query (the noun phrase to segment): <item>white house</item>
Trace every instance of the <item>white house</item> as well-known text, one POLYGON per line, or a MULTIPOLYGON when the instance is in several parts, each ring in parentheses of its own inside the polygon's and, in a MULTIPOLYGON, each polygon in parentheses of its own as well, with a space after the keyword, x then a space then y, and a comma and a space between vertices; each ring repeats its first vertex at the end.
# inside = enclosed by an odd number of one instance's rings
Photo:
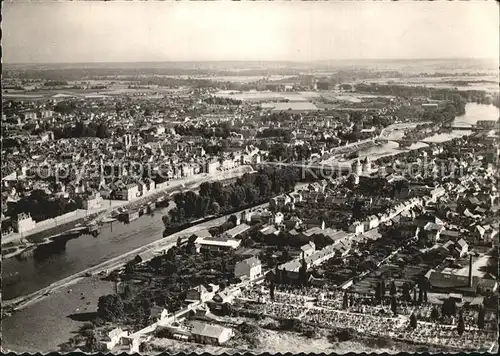
POLYGON ((83 201, 83 208, 87 210, 98 208, 101 204, 102 200, 101 195, 99 192, 96 192, 96 193, 89 196, 84 200, 83 201))
POLYGON ((155 322, 166 319, 169 315, 168 311, 167 309, 156 306, 153 306, 151 309, 151 314, 150 312, 151 317, 155 322))
POLYGON ((298 203, 302 202, 303 198, 302 200, 302 194, 298 192, 290 194, 290 196, 292 200, 293 203, 298 203))
POLYGON ((351 232, 355 234, 355 235, 359 235, 364 233, 364 224, 358 221, 355 221, 354 223, 349 226, 349 232, 351 232))
POLYGON ((34 229, 36 227, 36 223, 29 214, 21 213, 22 214, 18 214, 17 221, 13 221, 13 227, 15 232, 19 233, 23 233, 30 230, 34 229))
POLYGON ((215 292, 209 292, 205 286, 201 285, 200 285, 187 291, 185 301, 192 303, 202 301, 202 302, 212 299, 215 292))
POLYGON ((221 345, 227 342, 234 334, 233 329, 223 327, 218 325, 214 325, 202 323, 198 321, 191 322, 192 327, 191 329, 191 333, 195 341, 201 343, 208 343, 212 344, 221 345))
POLYGON ((377 227, 378 227, 380 222, 378 217, 375 215, 371 215, 365 222, 365 231, 373 229, 377 227))
POLYGON ((238 278, 244 276, 248 276, 252 280, 261 276, 262 274, 262 268, 261 261, 255 257, 252 257, 240 262, 235 265, 234 275, 238 278))
POLYGON ((468 244, 465 240, 461 238, 455 245, 455 249, 460 257, 464 257, 467 254, 468 250, 468 244))
POLYGON ((98 343, 100 347, 101 348, 108 351, 112 350, 115 346, 121 343, 122 336, 123 337, 127 337, 128 335, 128 331, 125 331, 120 328, 115 328, 101 334, 98 340, 98 343))
POLYGON ((231 229, 223 233, 222 236, 229 239, 233 239, 238 236, 241 235, 247 231, 251 228, 249 225, 243 223, 243 224, 238 225, 231 229))
POLYGON ((433 202, 436 202, 438 198, 439 198, 445 194, 446 192, 444 188, 442 187, 438 187, 440 188, 436 188, 430 191, 430 195, 433 202))
POLYGON ((133 200, 138 197, 139 189, 138 185, 133 183, 128 185, 117 192, 118 197, 122 200, 130 201, 133 200))
POLYGON ((306 258, 312 255, 315 251, 315 245, 312 241, 302 246, 301 247, 301 258, 306 258))
POLYGON ((276 212, 278 213, 274 214, 273 219, 273 223, 276 224, 280 224, 282 223, 284 219, 284 215, 280 212, 276 212))
POLYGON ((237 249, 241 243, 241 240, 234 239, 222 237, 208 237, 204 238, 199 238, 194 242, 197 246, 197 250, 199 249, 200 251, 205 250, 205 251, 214 250, 224 250, 237 249))
POLYGON ((270 206, 274 209, 280 209, 288 204, 290 204, 292 201, 291 197, 285 194, 278 196, 271 199, 270 202, 270 206))
POLYGON ((215 160, 213 160, 208 162, 207 162, 205 166, 205 173, 211 174, 215 174, 220 165, 219 161, 215 160))

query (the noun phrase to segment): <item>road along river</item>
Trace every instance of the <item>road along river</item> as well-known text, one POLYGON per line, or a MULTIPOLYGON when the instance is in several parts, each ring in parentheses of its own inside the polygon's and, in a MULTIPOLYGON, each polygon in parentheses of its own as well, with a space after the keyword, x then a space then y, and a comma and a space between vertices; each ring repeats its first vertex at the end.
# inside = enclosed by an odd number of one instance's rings
MULTIPOLYGON (((78 238, 69 241, 56 251, 48 253, 39 253, 42 249, 35 250, 32 255, 22 258, 14 257, 2 261, 3 293, 3 299, 8 300, 35 292, 51 284, 128 252, 149 244, 161 238, 164 228, 162 217, 171 207, 156 210, 152 215, 144 215, 129 224, 125 224, 118 222, 103 225, 97 238, 87 235, 83 235, 78 238)), ((230 171, 221 173, 220 177, 201 177, 201 181, 224 179, 240 176, 252 168, 234 172, 230 171)), ((202 181, 187 183, 185 189, 196 189, 202 181)))
MULTIPOLYGON (((197 231, 220 225, 226 221, 232 214, 240 214, 243 210, 238 212, 210 220, 183 230, 163 238, 161 238, 161 234, 154 236, 157 240, 144 246, 140 247, 116 257, 110 259, 104 262, 69 276, 35 292, 25 296, 9 300, 3 302, 3 307, 13 307, 18 310, 26 307, 59 290, 77 282, 82 278, 97 274, 103 271, 109 272, 120 267, 125 263, 132 259, 137 255, 141 255, 143 261, 149 260, 153 257, 155 252, 167 249, 175 245, 178 237, 187 237, 197 231)), ((254 207, 251 209, 267 207, 269 203, 265 203, 254 207)))

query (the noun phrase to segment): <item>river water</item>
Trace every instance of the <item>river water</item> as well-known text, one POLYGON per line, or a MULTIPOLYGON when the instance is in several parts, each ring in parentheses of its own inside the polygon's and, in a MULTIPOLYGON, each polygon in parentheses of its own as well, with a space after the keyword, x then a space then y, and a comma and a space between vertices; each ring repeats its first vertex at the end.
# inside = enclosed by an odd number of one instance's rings
MULTIPOLYGON (((41 289, 59 280, 154 241, 162 237, 163 229, 162 216, 166 213, 168 208, 155 211, 154 215, 145 215, 129 224, 114 222, 112 227, 108 224, 102 227, 101 233, 97 238, 87 235, 68 241, 64 249, 57 253, 53 253, 43 256, 29 256, 22 260, 11 258, 2 262, 3 291, 3 298, 6 300, 31 293, 41 289)), ((473 124, 480 120, 497 120, 499 116, 499 109, 493 106, 474 104, 467 104, 465 115, 455 118, 457 123, 467 122, 473 124)), ((390 141, 386 144, 360 151, 360 157, 368 155, 374 158, 399 152, 397 143, 390 141)), ((419 143, 409 148, 414 149, 427 145, 424 143, 419 143)), ((457 134, 463 135, 468 133, 462 131, 457 134)))
POLYGON ((15 257, 2 261, 3 291, 3 298, 6 300, 31 293, 41 289, 59 280, 120 255, 162 238, 164 227, 161 217, 166 214, 170 207, 156 210, 153 215, 144 215, 128 225, 117 221, 103 225, 100 234, 95 238, 89 235, 83 235, 67 242, 65 248, 55 252, 31 255, 22 260, 15 257))
MULTIPOLYGON (((499 119, 500 113, 500 109, 492 105, 488 105, 472 103, 468 103, 466 106, 466 112, 464 115, 456 117, 453 124, 463 126, 474 125, 480 120, 490 120, 495 121, 499 119)), ((394 154, 400 152, 398 143, 390 141, 385 144, 372 147, 359 151, 359 157, 363 157, 368 156, 373 159, 383 156, 394 154)), ((450 133, 433 135, 424 140, 428 142, 441 142, 448 141, 454 138, 460 137, 473 133, 469 130, 454 130, 450 133)), ((427 143, 419 142, 405 149, 406 150, 416 149, 428 146, 427 143)), ((403 135, 403 132, 393 134, 394 139, 399 138, 403 135)))

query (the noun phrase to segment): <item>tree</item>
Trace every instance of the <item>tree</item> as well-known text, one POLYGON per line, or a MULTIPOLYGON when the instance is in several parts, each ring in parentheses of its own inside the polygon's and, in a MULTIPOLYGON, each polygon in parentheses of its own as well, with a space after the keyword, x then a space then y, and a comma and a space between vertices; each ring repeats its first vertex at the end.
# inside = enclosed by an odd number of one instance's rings
POLYGON ((458 321, 457 330, 458 334, 461 335, 463 334, 465 330, 465 326, 464 321, 463 314, 464 313, 460 312, 458 321))
POLYGON ((86 332, 85 346, 89 353, 94 353, 98 351, 99 351, 99 346, 96 333, 95 330, 86 330, 85 334, 86 332))
POLYGON ((163 222, 165 227, 168 227, 171 223, 171 219, 170 215, 166 214, 168 215, 164 215, 162 216, 162 220, 163 222))
POLYGON ((381 293, 382 297, 384 297, 386 292, 386 285, 384 277, 382 276, 380 283, 381 281, 381 293))
POLYGON ((413 303, 416 304, 417 302, 417 290, 415 286, 413 289, 413 303))
POLYGON ((345 293, 343 295, 343 308, 344 310, 348 308, 348 295, 349 294, 345 293))
POLYGON ((176 250, 175 246, 174 246, 167 250, 166 257, 167 261, 175 261, 176 254, 176 250))
POLYGON ((199 192, 200 196, 209 196, 211 191, 211 184, 208 182, 203 182, 200 186, 199 192))
POLYGON ((131 287, 127 284, 124 289, 122 296, 122 299, 127 300, 129 300, 133 295, 131 287))
POLYGON ((274 301, 275 291, 275 284, 274 280, 271 280, 270 289, 270 298, 273 302, 274 301))
POLYGON ((103 123, 105 122, 100 122, 96 129, 96 137, 101 138, 108 138, 110 135, 107 126, 103 123))
MULTIPOLYGON (((236 215, 231 215, 228 220, 229 222, 233 223, 234 226, 237 226, 238 218, 237 219, 236 215)), ((240 199, 239 201, 241 202, 240 199)))
POLYGON ((304 258, 303 258, 301 262, 301 266, 299 269, 299 274, 300 284, 304 286, 307 286, 307 281, 308 283, 307 276, 307 264, 304 258))
POLYGON ((261 140, 258 145, 259 150, 265 151, 269 150, 269 145, 267 141, 265 140, 261 140))
POLYGON ((281 258, 283 262, 285 262, 289 261, 290 257, 288 248, 289 247, 285 246, 282 252, 281 258))
POLYGON ((197 236, 194 234, 189 237, 186 245, 186 249, 192 254, 196 252, 196 250, 195 241, 197 240, 197 236))
POLYGON ((150 344, 151 343, 146 342, 142 342, 139 347, 139 351, 143 354, 148 354, 152 352, 152 348, 150 344))
POLYGON ((397 293, 397 289, 394 281, 392 281, 391 284, 390 288, 390 292, 391 296, 395 296, 397 293))
POLYGON ((478 316, 478 328, 480 329, 484 329, 485 325, 485 310, 483 305, 481 304, 479 309, 478 316))
POLYGON ((274 276, 274 280, 273 281, 279 284, 282 283, 281 272, 277 263, 275 266, 274 276))
POLYGON ((382 283, 383 282, 379 281, 376 286, 375 291, 375 299, 377 304, 380 304, 382 301, 382 283))
POLYGON ((417 320, 416 316, 414 312, 412 312, 412 314, 410 316, 410 328, 415 329, 417 326, 417 320))
POLYGON ((438 308, 434 306, 431 311, 431 320, 436 321, 438 321, 439 317, 440 317, 438 308))
POLYGON ((150 263, 149 263, 152 268, 156 271, 160 270, 160 269, 162 265, 162 260, 161 256, 155 256, 155 257, 151 259, 150 263))
POLYGON ((222 307, 222 311, 224 315, 231 315, 233 311, 232 305, 231 304, 226 302, 227 303, 224 303, 222 307))
POLYGON ((98 308, 97 315, 103 319, 107 321, 116 321, 122 319, 124 315, 124 306, 123 302, 119 296, 112 294, 99 297, 98 304, 98 308))
POLYGON ((214 201, 211 205, 210 209, 212 213, 212 214, 217 215, 220 213, 220 204, 218 202, 214 201))
POLYGON ((449 298, 447 299, 445 299, 442 305, 442 313, 440 313, 444 316, 454 316, 456 313, 456 303, 455 299, 449 298))
POLYGON ((423 297, 424 302, 427 303, 428 301, 428 292, 427 294, 429 287, 429 283, 428 279, 423 276, 422 279, 423 297))
POLYGON ((143 263, 142 262, 143 260, 141 256, 140 255, 136 255, 134 259, 134 263, 137 264, 143 263))
POLYGON ((354 219, 362 218, 363 202, 356 200, 353 205, 352 210, 352 215, 354 219))
POLYGON ((125 272, 126 274, 130 274, 134 272, 135 268, 135 264, 134 261, 128 261, 130 262, 126 263, 125 268, 125 272))
POLYGON ((407 281, 403 285, 403 297, 402 295, 403 300, 407 302, 411 302, 412 299, 410 293, 410 287, 407 281))
POLYGON ((350 307, 354 306, 354 295, 352 294, 350 294, 349 299, 349 305, 350 307))
POLYGON ((180 235, 177 239, 177 244, 176 242, 177 247, 181 247, 182 243, 182 239, 180 235))
POLYGON ((392 296, 391 299, 391 310, 393 313, 395 317, 397 314, 397 301, 395 296, 392 296))

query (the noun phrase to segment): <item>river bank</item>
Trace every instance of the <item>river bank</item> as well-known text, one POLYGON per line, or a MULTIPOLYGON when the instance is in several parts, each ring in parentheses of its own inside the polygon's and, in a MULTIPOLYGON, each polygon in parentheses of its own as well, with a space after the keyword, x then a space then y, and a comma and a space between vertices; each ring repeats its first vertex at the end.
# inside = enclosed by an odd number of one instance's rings
POLYGON ((108 214, 113 210, 119 208, 130 208, 141 204, 145 204, 158 198, 164 194, 173 194, 184 188, 191 189, 202 184, 202 183, 217 180, 231 179, 253 171, 251 166, 242 166, 234 169, 209 175, 198 175, 178 180, 175 180, 163 188, 150 191, 145 194, 130 201, 108 200, 103 200, 101 206, 88 210, 77 209, 73 215, 60 221, 55 227, 50 224, 39 224, 42 226, 37 227, 22 234, 16 233, 6 236, 2 238, 2 246, 13 243, 25 239, 33 243, 38 242, 51 235, 56 233, 56 230, 70 229, 77 224, 87 220, 95 219, 95 222, 99 222, 99 217, 103 217, 108 214), (42 237, 38 235, 48 232, 42 237))
MULTIPOLYGON (((229 214, 224 216, 202 223, 168 236, 160 239, 152 243, 76 274, 57 282, 30 295, 3 302, 3 308, 18 308, 10 317, 1 319, 4 327, 3 340, 4 347, 17 352, 52 351, 59 349, 59 345, 65 342, 83 325, 84 321, 78 321, 96 311, 98 297, 112 292, 114 284, 100 279, 97 274, 103 271, 109 272, 120 267, 139 253, 144 260, 152 259, 157 251, 167 249, 176 244, 177 237, 184 237, 197 231, 217 226, 226 221, 233 214, 229 214), (86 298, 82 299, 82 292, 86 298), (93 276, 87 276, 90 272, 93 276)), ((268 203, 255 206, 254 208, 267 207, 268 203)))
MULTIPOLYGON (((102 226, 100 234, 95 238, 89 235, 83 235, 78 238, 73 239, 52 248, 48 245, 41 245, 25 257, 17 256, 3 261, 2 267, 3 285, 3 298, 8 300, 32 293, 60 280, 91 267, 98 265, 123 254, 149 244, 162 237, 164 226, 161 217, 169 212, 170 207, 156 209, 153 213, 144 215, 129 224, 124 224, 120 222, 107 223, 102 226), (45 251, 41 254, 42 246, 45 251)), ((223 172, 217 177, 203 177, 203 181, 196 181, 185 185, 181 189, 170 191, 171 194, 184 189, 194 190, 204 181, 222 181, 235 178, 253 171, 249 165, 239 169, 223 172)), ((138 204, 137 200, 131 204, 138 204)))
MULTIPOLYGON (((400 148, 398 143, 390 140, 393 139, 401 139, 404 129, 414 127, 414 124, 394 124, 389 128, 384 130, 385 135, 384 138, 390 141, 380 146, 371 147, 357 152, 361 160, 368 156, 372 161, 381 158, 395 155, 401 153, 423 148, 433 143, 441 143, 453 140, 453 139, 473 134, 473 131, 467 130, 453 130, 449 133, 437 134, 433 134, 419 142, 412 145, 406 148, 400 148)), ((475 125, 479 121, 495 121, 499 119, 500 109, 492 105, 479 104, 475 103, 467 103, 465 108, 466 112, 465 115, 457 116, 453 122, 454 125, 463 125, 461 124, 475 125)), ((353 164, 355 160, 345 161, 345 164, 353 164)))
MULTIPOLYGON (((51 340, 60 340, 67 341, 68 337, 61 338, 58 333, 65 333, 71 335, 71 326, 63 321, 61 327, 57 326, 61 318, 65 320, 78 309, 81 311, 81 296, 66 292, 70 288, 76 291, 81 285, 84 292, 88 288, 93 288, 88 283, 97 277, 85 277, 85 272, 97 273, 101 270, 119 267, 137 254, 148 253, 152 255, 154 250, 163 249, 170 244, 175 244, 176 234, 172 235, 160 240, 163 228, 161 220, 162 210, 153 216, 141 218, 128 225, 116 224, 99 239, 80 239, 69 241, 63 254, 56 256, 52 259, 40 262, 33 259, 18 265, 9 264, 7 260, 5 265, 12 270, 20 269, 28 272, 20 277, 25 286, 40 283, 47 285, 46 281, 53 279, 62 274, 71 276, 66 279, 55 283, 53 288, 47 287, 44 292, 39 291, 34 293, 31 300, 21 298, 16 302, 26 302, 21 309, 10 317, 3 320, 4 330, 4 344, 6 348, 26 346, 26 350, 20 349, 18 351, 42 350, 53 351, 54 344, 51 340), (154 243, 158 243, 162 240, 164 245, 151 247, 154 243), (42 295, 52 290, 52 295, 46 296, 42 295), (50 343, 51 349, 41 343, 50 343), (46 323, 56 325, 45 328, 46 323), (123 251, 127 253, 115 257, 123 251), (134 250, 129 247, 140 246, 134 250), (37 339, 42 340, 39 347, 37 339), (99 266, 94 262, 98 260, 99 266), (52 274, 46 278, 47 273, 52 274), (76 275, 73 271, 79 271, 76 275), (60 298, 65 299, 62 303, 60 298), (81 267, 85 266, 86 270, 81 267)), ((98 296, 108 293, 103 285, 103 291, 99 292, 98 296)), ((180 233, 186 234, 190 232, 184 231, 180 233)), ((397 153, 403 152, 397 149, 397 153)))

